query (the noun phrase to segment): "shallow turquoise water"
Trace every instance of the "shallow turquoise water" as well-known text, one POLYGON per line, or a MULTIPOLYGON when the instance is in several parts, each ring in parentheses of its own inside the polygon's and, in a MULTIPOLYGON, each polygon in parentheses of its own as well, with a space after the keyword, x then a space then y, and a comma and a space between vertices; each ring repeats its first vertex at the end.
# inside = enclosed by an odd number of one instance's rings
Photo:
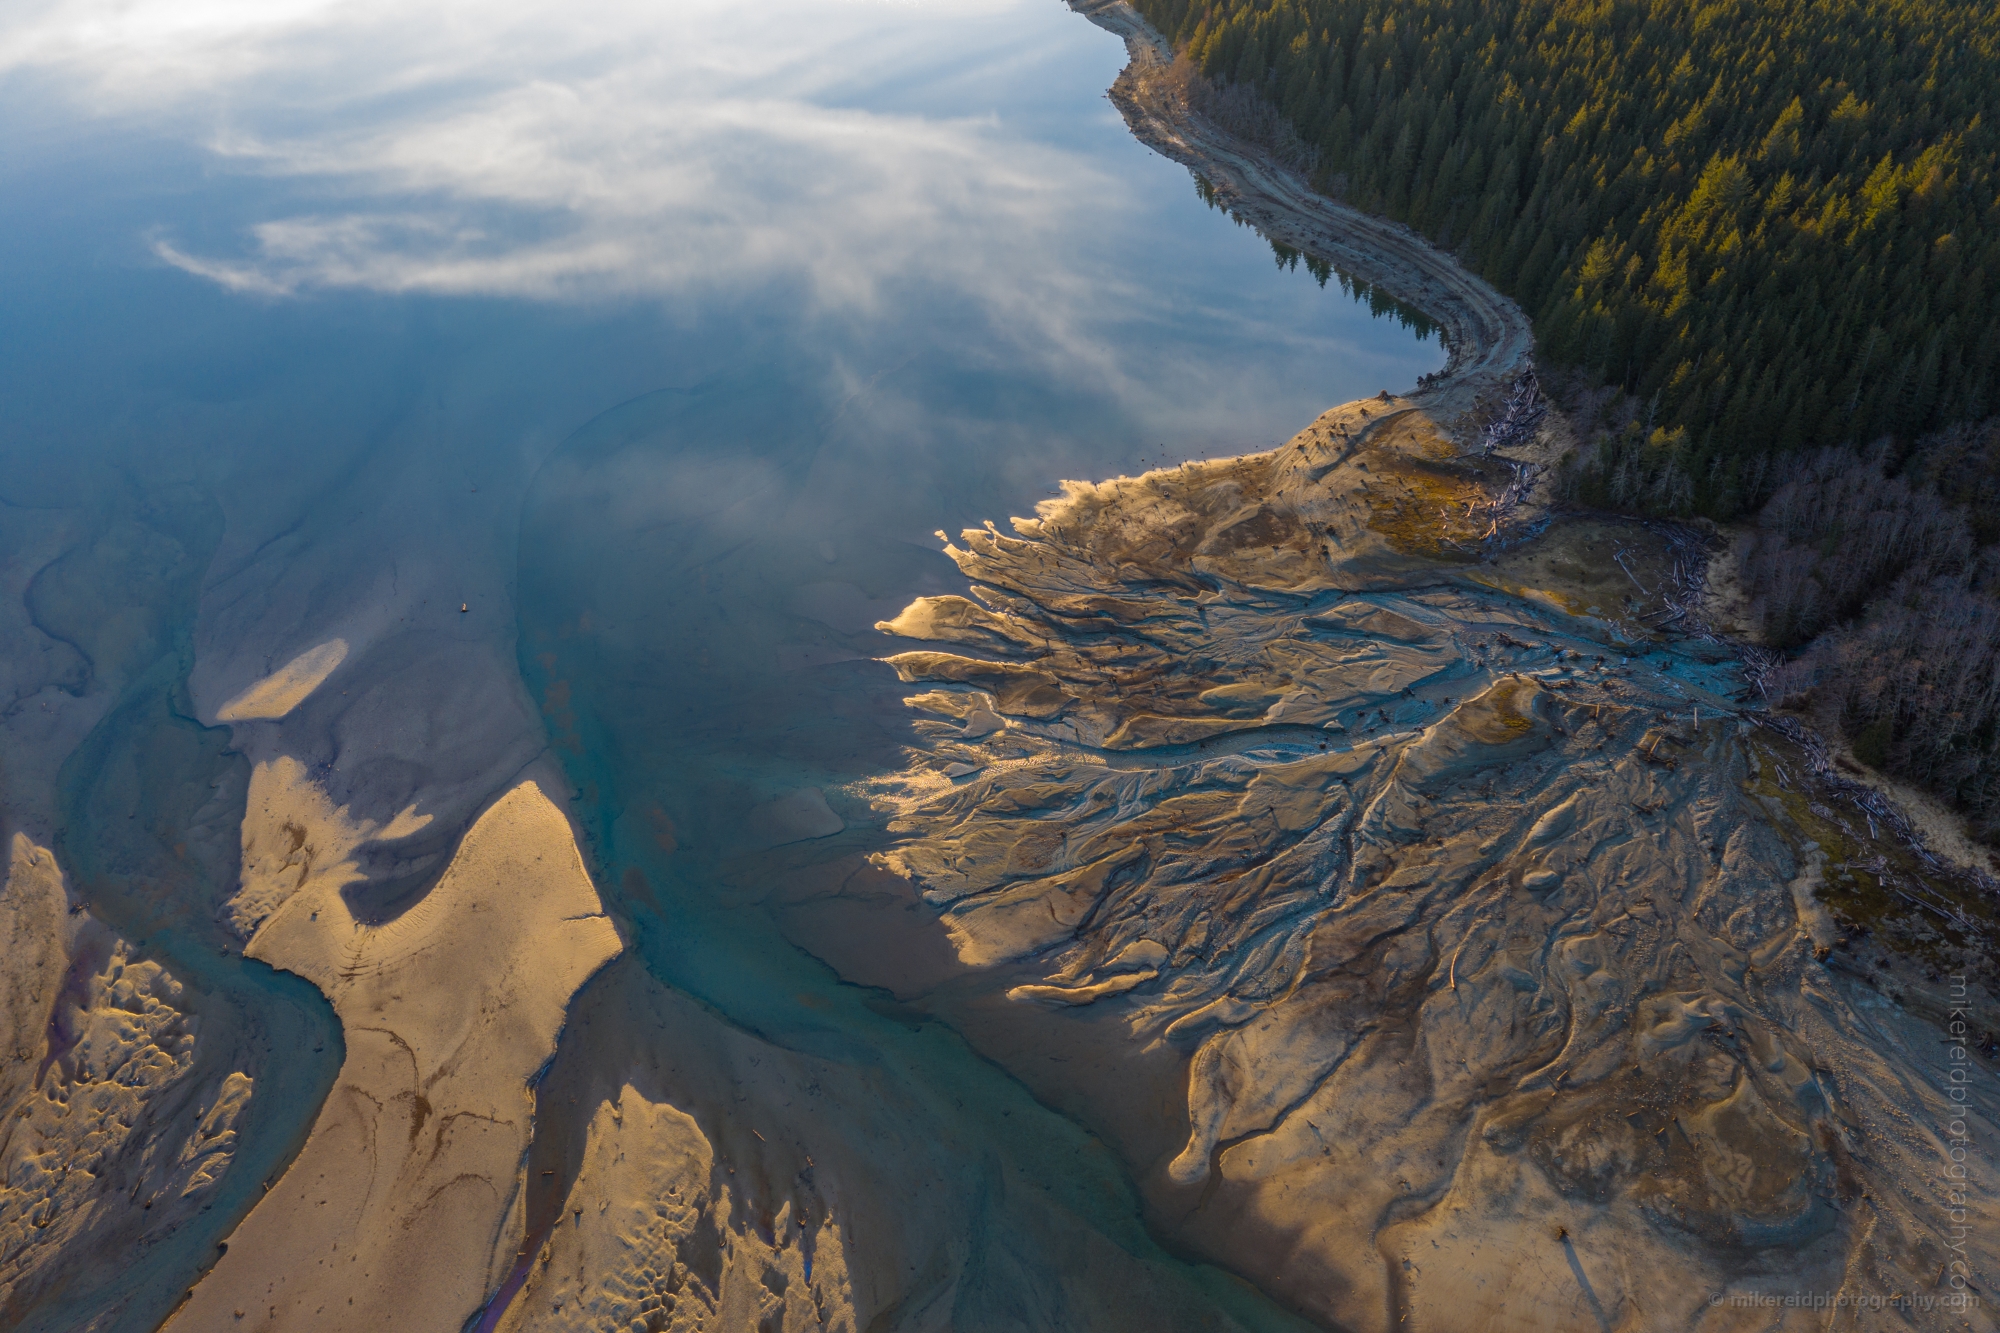
MULTIPOLYGON (((869 626, 916 595, 957 586, 930 533, 1027 512, 1058 480, 1275 445, 1329 404, 1411 382, 1443 361, 1439 345, 1278 263, 1264 241, 1201 204, 1188 173, 1134 144, 1102 94, 1124 61, 1121 44, 1051 0, 990 4, 611 7, 582 18, 529 4, 399 10, 130 7, 125 35, 55 6, 0 17, 0 398, 8 404, 0 503, 82 515, 80 530, 148 529, 186 547, 174 587, 136 591, 130 561, 73 559, 64 593, 73 619, 134 598, 152 615, 146 635, 98 651, 74 699, 107 705, 84 746, 47 777, 64 860, 96 910, 287 1056, 259 1080, 242 1157, 214 1208, 115 1292, 131 1328, 155 1323, 305 1131, 340 1059, 337 1026, 316 996, 229 951, 213 914, 230 881, 245 762, 195 719, 184 684, 201 653, 253 639, 272 652, 314 640, 348 593, 440 568, 508 599, 484 639, 515 653, 536 702, 560 679, 573 706, 551 720, 606 895, 638 928, 645 969, 730 1022, 839 1061, 891 1061, 914 1105, 973 1100, 1020 1170, 1066 1179, 1081 1136, 934 1024, 918 1040, 783 940, 736 866, 747 808, 791 787, 833 785, 893 766, 905 718, 869 626), (208 829, 198 874, 161 870, 176 821, 208 829), (635 819, 657 808, 681 833, 676 855, 635 819), (119 827, 126 804, 147 814, 148 840, 119 827), (645 902, 619 888, 629 867, 655 886, 645 902)), ((307 717, 291 732, 343 799, 365 800, 397 772, 395 804, 432 795, 433 773, 307 717)), ((1098 1153, 1076 1209, 1134 1253, 1150 1251, 1115 1165, 1098 1153)), ((1244 1301, 1195 1271, 1202 1299, 1244 1301)))
POLYGON ((344 1051, 340 1026, 310 983, 234 954, 212 911, 234 879, 232 823, 240 823, 247 766, 227 751, 228 731, 204 727, 191 716, 181 682, 187 673, 187 634, 200 573, 221 526, 218 508, 180 489, 125 506, 109 496, 83 539, 36 584, 31 601, 39 625, 83 650, 100 684, 119 695, 111 712, 62 766, 57 779, 57 856, 99 916, 116 924, 144 956, 157 959, 193 993, 200 1032, 193 1070, 173 1095, 192 1097, 245 1054, 257 1063, 259 1108, 244 1120, 235 1160, 197 1224, 125 1258, 116 1276, 84 1288, 67 1286, 16 1327, 25 1331, 76 1329, 83 1313, 122 1306, 122 1326, 150 1327, 172 1306, 189 1277, 213 1259, 216 1240, 304 1141, 301 1108, 316 1107, 330 1089, 344 1051))

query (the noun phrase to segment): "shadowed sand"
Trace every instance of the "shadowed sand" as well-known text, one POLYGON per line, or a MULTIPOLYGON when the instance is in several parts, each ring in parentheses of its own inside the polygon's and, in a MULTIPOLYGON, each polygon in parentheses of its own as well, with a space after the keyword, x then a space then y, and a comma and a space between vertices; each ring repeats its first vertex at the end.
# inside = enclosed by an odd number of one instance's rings
POLYGON ((856 1327, 840 1229, 829 1211, 816 1217, 794 1216, 795 1202, 787 1199, 770 1218, 759 1219, 756 1203, 735 1194, 719 1171, 714 1148, 691 1116, 664 1101, 652 1101, 628 1083, 598 1106, 588 1128, 586 1154, 561 1218, 535 1260, 532 1274, 497 1326, 507 1331, 557 1333, 638 1326, 680 1329, 769 1329, 776 1333, 855 1333, 856 1327))
POLYGON ((194 1050, 200 1027, 179 982, 156 962, 136 959, 128 943, 72 905, 54 855, 18 832, 12 839, 7 877, 0 889, 0 944, 9 965, 0 976, 0 1036, 10 1057, 0 1066, 0 1323, 110 1263, 130 1263, 205 1207, 237 1151, 237 1122, 252 1095, 255 1080, 239 1069, 205 1084, 195 1071, 194 1050))
MULTIPOLYGON (((342 874, 308 875, 256 931, 248 953, 313 981, 332 1000, 347 1039, 347 1061, 305 1147, 286 1175, 237 1229, 227 1251, 171 1322, 174 1328, 334 1329, 457 1328, 478 1309, 511 1260, 510 1216, 518 1226, 521 1163, 531 1135, 531 1077, 552 1056, 569 997, 621 947, 581 861, 567 820, 532 781, 509 790, 471 826, 438 884, 406 912, 378 926, 357 921, 341 892, 342 874)), ((280 762, 265 773, 266 822, 278 820, 289 796, 294 828, 357 843, 367 832, 331 809, 299 771, 280 762)), ((246 822, 245 893, 258 892, 254 877, 285 869, 249 850, 258 831, 246 822)))
MULTIPOLYGON (((792 936, 871 994, 889 1038, 806 1051, 727 1020, 624 959, 562 811, 521 774, 543 739, 514 682, 510 616, 481 628, 454 568, 339 593, 363 609, 280 630, 272 608, 319 616, 338 581, 302 564, 267 589, 254 553, 217 582, 191 693, 251 757, 239 887, 221 913, 255 957, 313 980, 339 1012, 348 1054, 310 1138, 173 1320, 175 1329, 460 1329, 512 1275, 502 1329, 948 1327, 962 1309, 1032 1327, 1235 1327, 1188 1296, 1185 1273, 1103 1219, 1130 1199, 1076 1201, 1031 1178, 1002 1132, 1016 1088, 993 1076, 990 1105, 932 1096, 924 1005, 943 1015, 1137 1179, 1152 1235, 1245 1275, 1324 1326, 1361 1330, 1819 1327, 1817 1315, 1711 1307, 1712 1291, 1946 1292, 1947 1052, 1937 1030, 1827 958, 1838 932, 1814 890, 1861 859, 1785 778, 1791 755, 1733 715, 1731 664, 1645 633, 1575 555, 1576 528, 1508 553, 1483 545, 1502 465, 1462 456, 1461 422, 1531 351, 1521 312, 1408 231, 1330 204, 1178 103, 1159 37, 1121 3, 1079 5, 1133 51, 1113 97, 1143 141, 1202 171, 1242 217, 1431 313, 1450 338, 1449 372, 1421 394, 1334 408, 1277 452, 1068 487, 1035 516, 949 545, 973 595, 920 599, 881 628, 908 641, 890 661, 919 720, 903 767, 848 793, 803 787, 755 809, 749 837, 801 864, 872 800, 893 838, 772 899, 792 936)), ((54 1247, 119 1255, 129 1236, 81 1196, 98 1143, 136 1161, 154 1229, 194 1210, 227 1159, 248 1075, 195 1088, 180 1060, 195 1031, 171 976, 86 933, 45 850, 18 838, 0 923, 20 965, 3 1016, 60 1087, 14 1129, 0 1214, 9 1296, 42 1282, 54 1247), (144 1154, 151 1107, 175 1096, 179 1132, 144 1154)), ((1996 1116, 1983 1080, 1956 1114, 1987 1142, 1996 1116)), ((1966 1184, 1984 1198, 1997 1182, 1976 1160, 1966 1184)))
MULTIPOLYGON (((1010 534, 975 528, 945 550, 973 582, 973 597, 923 599, 881 628, 932 645, 890 657, 922 719, 906 771, 864 787, 903 838, 874 862, 911 885, 980 987, 888 978, 830 931, 796 937, 834 963, 941 1004, 995 1057, 1119 1146, 1145 1189, 1153 1225, 1178 1244, 1227 1264, 1318 1323, 1357 1330, 1737 1327, 1710 1293, 1932 1293, 1914 1327, 1952 1327, 1970 1309, 1939 1281, 1952 1260, 1952 1199, 2000 1185, 1981 1161, 1948 1178, 1955 1133, 1984 1142, 2000 1125, 1987 1085, 1953 1094, 1948 1034, 1828 959, 1835 928, 1813 893, 1836 852, 1847 867, 1867 855, 1785 779, 1797 757, 1735 712, 1736 664, 1712 645, 1657 636, 1543 555, 1576 537, 1560 526, 1490 564, 1466 518, 1497 486, 1421 408, 1399 401, 1338 408, 1276 452, 1066 488, 1010 534), (1179 1109, 1145 1091, 1181 1086, 1179 1109)), ((2000 1259, 1989 1238, 1971 1237, 1974 1270, 2000 1259)), ((1760 1327, 1819 1327, 1823 1316, 1800 1313, 1760 1327)))
POLYGON ((266 920, 295 895, 306 893, 317 902, 364 878, 352 855, 369 844, 396 842, 429 826, 432 817, 407 806, 384 826, 351 815, 347 806, 336 807, 297 759, 282 755, 253 766, 247 792, 242 835, 242 867, 239 887, 226 906, 226 919, 239 936, 249 940, 266 920))
POLYGON ((307 698, 346 658, 349 646, 344 639, 333 639, 301 654, 269 676, 259 680, 221 706, 216 712, 216 720, 224 723, 283 718, 307 698))
MULTIPOLYGON (((972 595, 918 599, 880 629, 909 641, 885 661, 909 687, 917 738, 902 768, 844 793, 873 801, 894 838, 871 858, 811 864, 773 897, 793 939, 855 983, 893 991, 898 1013, 935 1014, 1118 1153, 1142 1190, 1149 1227, 1181 1252, 1220 1261, 1322 1326, 1355 1330, 1739 1327, 1747 1317, 1710 1294, 1842 1290, 1857 1298, 1946 1289, 1950 1124, 1995 1125, 1989 1090, 1954 1108, 1939 1030, 1828 961, 1831 923, 1812 890, 1834 867, 1832 829, 1784 777, 1792 756, 1735 712, 1740 678, 1726 653, 1657 636, 1578 554, 1604 542, 1602 525, 1564 526, 1510 550, 1547 516, 1526 508, 1489 544, 1505 464, 1465 455, 1467 415, 1531 349, 1521 313, 1415 237, 1324 202, 1172 103, 1161 47, 1121 4, 1088 9, 1126 35, 1135 57, 1117 96, 1143 139, 1200 168, 1276 238, 1339 261, 1445 322, 1455 361, 1436 388, 1334 408, 1275 452, 1066 487, 1034 515, 947 543, 972 595)), ((768 1221, 736 1251, 774 1294, 804 1272, 802 1217, 836 1213, 857 1316, 946 1323, 947 1275, 902 1298, 907 1216, 930 1198, 873 1200, 927 1144, 876 1145, 861 1102, 825 1118, 790 1111, 833 1073, 742 1039, 740 1064, 716 1049, 643 1081, 606 1030, 694 1028, 633 982, 553 1082, 599 1109, 560 1148, 575 1178, 511 1320, 521 1327, 728 1326, 748 1275, 719 1261, 704 1227, 736 1214, 734 1166, 777 1162, 760 1196, 768 1221), (740 1079, 735 1099, 694 1089, 740 1079), (697 1125, 667 1112, 717 1107, 697 1125)), ((1666 555, 1636 529, 1621 536, 1642 575, 1666 555)), ((1818 1315, 1752 1309, 1758 1327, 1818 1327, 1818 1315)), ((803 1313, 786 1298, 758 1309, 786 1329, 803 1313)), ((1913 1323, 1938 1327, 1957 1314, 1932 1305, 1913 1323)))

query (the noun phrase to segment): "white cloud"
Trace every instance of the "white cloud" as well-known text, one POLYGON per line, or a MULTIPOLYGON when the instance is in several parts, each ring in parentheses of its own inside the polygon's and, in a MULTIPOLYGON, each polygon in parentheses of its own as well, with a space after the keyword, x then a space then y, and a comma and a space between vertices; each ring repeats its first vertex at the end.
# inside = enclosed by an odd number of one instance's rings
POLYGON ((144 122, 205 144, 225 169, 283 179, 315 206, 242 223, 243 245, 232 254, 196 248, 163 227, 152 242, 160 259, 235 290, 281 296, 321 287, 559 299, 629 295, 696 298, 749 281, 797 284, 808 308, 870 310, 884 285, 913 279, 951 284, 1058 341, 1080 276, 1048 265, 1025 291, 1020 280, 1082 211, 1116 208, 1118 188, 1077 157, 1011 134, 989 118, 854 109, 850 91, 911 81, 980 40, 979 18, 1009 6, 965 1, 945 7, 860 3, 725 4, 371 3, 366 0, 64 0, 0 20, 0 80, 70 100, 79 116, 144 122))
MULTIPOLYGON (((189 195, 146 236, 158 259, 232 291, 276 300, 329 289, 574 301, 654 300, 691 323, 706 309, 781 309, 816 325, 810 340, 870 382, 911 338, 952 337, 958 363, 1041 373, 1186 425, 1275 392, 1288 366, 1365 362, 1377 350, 1310 326, 1299 306, 1280 315, 1116 247, 1154 236, 1133 180, 1090 150, 1064 147, 1080 113, 1116 121, 1098 95, 1123 58, 1116 42, 1052 0, 598 0, 18 0, 0 9, 0 139, 10 103, 145 137, 172 137, 205 148, 216 171, 267 180, 270 189, 189 195), (1052 135, 1019 122, 1046 113, 1053 94, 1063 129, 1052 135), (1074 82, 1084 49, 1103 51, 1087 86, 1074 82)), ((894 391, 869 390, 874 412, 887 411, 894 391)))

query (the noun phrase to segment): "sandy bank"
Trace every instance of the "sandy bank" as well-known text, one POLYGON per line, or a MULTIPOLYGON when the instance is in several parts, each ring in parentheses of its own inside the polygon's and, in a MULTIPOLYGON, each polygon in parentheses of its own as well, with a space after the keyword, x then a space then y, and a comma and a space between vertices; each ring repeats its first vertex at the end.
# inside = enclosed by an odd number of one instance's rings
POLYGON ((856 1325, 840 1230, 830 1215, 794 1216, 795 1202, 786 1199, 769 1217, 759 1216, 759 1202, 741 1196, 694 1118, 669 1103, 653 1101, 628 1083, 612 1098, 599 1103, 588 1129, 584 1159, 562 1217, 499 1328, 505 1333, 580 1333, 637 1326, 687 1330, 767 1329, 774 1333, 855 1333, 856 1325))
POLYGON ((0 950, 8 964, 0 984, 0 1152, 0 1323, 9 1327, 135 1260, 209 1204, 237 1149, 237 1123, 254 1093, 255 1079, 240 1069, 206 1081, 194 1060, 201 1027, 180 982, 81 910, 72 910, 62 874, 49 850, 16 833, 0 898, 0 950))
POLYGON ((312 1329, 457 1328, 476 1310, 510 1262, 517 1239, 520 1174, 532 1127, 530 1079, 552 1054, 570 995, 621 947, 582 864, 567 820, 532 781, 515 786, 472 824, 438 884, 400 916, 376 926, 356 920, 342 892, 348 876, 285 863, 260 845, 273 824, 304 839, 332 837, 332 862, 368 834, 331 807, 297 766, 263 768, 262 801, 245 824, 245 892, 271 904, 259 877, 281 875, 298 881, 257 930, 247 953, 310 979, 329 997, 344 1026, 348 1057, 299 1159, 231 1236, 228 1251, 173 1319, 172 1328, 312 1329))
POLYGON ((308 650, 289 661, 277 671, 257 681, 221 706, 216 713, 216 720, 222 722, 281 719, 292 711, 319 687, 346 658, 349 646, 345 640, 336 638, 308 650))
MULTIPOLYGON (((941 1005, 984 1050, 1117 1146, 1146 1191, 1152 1225, 1331 1328, 1706 1328, 1712 1293, 1936 1291, 1950 1201, 1933 1183, 1953 1120, 2000 1133, 1990 1078, 1954 1110, 1940 1031, 1887 982, 1844 960, 1815 889, 1850 882, 1868 855, 1786 780, 1798 758, 1735 713, 1741 678, 1726 652, 1647 631, 1634 603, 1662 559, 1641 529, 1545 533, 1493 563, 1479 558, 1475 516, 1495 485, 1416 401, 1337 408, 1278 451, 1070 485, 1013 530, 970 529, 946 551, 973 584, 971 598, 924 599, 881 628, 927 644, 891 657, 918 715, 907 769, 867 788, 902 840, 875 860, 927 906, 963 970, 948 982, 897 987, 941 1005), (1578 563, 1602 544, 1609 571, 1578 563)), ((827 936, 823 955, 864 975, 869 962, 827 936)), ((1959 1311, 1939 1305, 1915 1326, 1941 1327, 1959 1311)))

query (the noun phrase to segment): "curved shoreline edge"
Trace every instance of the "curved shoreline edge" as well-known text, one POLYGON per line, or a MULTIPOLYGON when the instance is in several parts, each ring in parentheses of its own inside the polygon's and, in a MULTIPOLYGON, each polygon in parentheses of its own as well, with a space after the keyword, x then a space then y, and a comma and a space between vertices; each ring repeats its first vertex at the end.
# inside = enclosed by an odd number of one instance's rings
MULTIPOLYGON (((1268 237, 1325 261, 1418 309, 1444 330, 1448 361, 1426 384, 1395 395, 1398 402, 1422 407, 1441 429, 1445 412, 1493 405, 1487 391, 1531 365, 1535 345, 1531 322, 1519 305, 1463 266, 1457 258, 1404 225, 1325 197, 1262 149, 1207 119, 1166 76, 1176 57, 1171 43, 1125 0, 1064 0, 1070 9, 1125 41, 1130 61, 1107 93, 1140 143, 1207 178, 1226 207, 1268 237)), ((1933 810, 1913 819, 1912 793, 1889 794, 1905 822, 1943 827, 1943 844, 1963 845, 1963 826, 1950 811, 1933 810)), ((1513 526, 1525 530, 1547 515, 1547 498, 1524 490, 1513 526)), ((1976 857, 1945 851, 1954 874, 1986 874, 1976 857)), ((1541 450, 1536 463, 1551 465, 1551 451, 1541 450)), ((1725 563, 1734 557, 1726 548, 1715 553, 1725 563)))
POLYGON ((1263 150, 1209 121, 1164 78, 1175 58, 1170 42, 1125 0, 1065 0, 1071 9, 1125 41, 1130 60, 1108 93, 1138 141, 1206 178, 1229 209, 1272 239, 1330 263, 1422 311, 1444 330, 1448 362, 1432 382, 1403 396, 1418 400, 1454 390, 1476 389, 1520 371, 1532 356, 1534 341, 1530 321, 1518 305, 1410 228, 1326 198, 1263 150))

